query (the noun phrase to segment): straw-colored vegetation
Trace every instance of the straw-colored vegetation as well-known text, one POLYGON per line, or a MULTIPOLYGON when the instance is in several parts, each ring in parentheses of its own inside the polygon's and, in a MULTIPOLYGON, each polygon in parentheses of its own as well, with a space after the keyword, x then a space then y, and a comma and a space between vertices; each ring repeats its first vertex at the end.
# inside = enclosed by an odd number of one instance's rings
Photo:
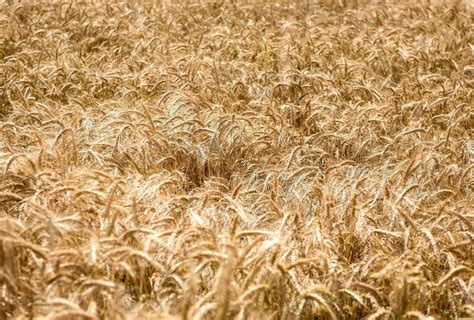
POLYGON ((474 96, 474 12, 468 1, 287 1, 187 1, 30 1, 0 0, 0 317, 73 319, 119 318, 208 319, 413 319, 474 317, 474 265, 473 258, 474 224, 474 96))

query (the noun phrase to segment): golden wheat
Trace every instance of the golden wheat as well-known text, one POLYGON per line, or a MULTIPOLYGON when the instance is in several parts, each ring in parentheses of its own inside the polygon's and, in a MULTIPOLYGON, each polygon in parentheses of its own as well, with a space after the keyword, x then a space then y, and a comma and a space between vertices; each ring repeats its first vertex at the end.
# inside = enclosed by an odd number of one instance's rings
POLYGON ((52 0, 30 1, 0 0, 0 319, 15 318, 152 319, 419 319, 474 318, 474 261, 473 257, 474 163, 474 9, 469 1, 333 0, 307 1, 90 1, 52 0))

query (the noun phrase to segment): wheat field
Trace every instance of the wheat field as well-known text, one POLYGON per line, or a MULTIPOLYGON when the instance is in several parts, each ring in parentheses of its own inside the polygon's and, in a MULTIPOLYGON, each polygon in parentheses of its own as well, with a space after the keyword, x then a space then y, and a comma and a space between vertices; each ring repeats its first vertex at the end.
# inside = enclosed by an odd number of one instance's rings
POLYGON ((474 317, 474 94, 474 10, 469 1, 336 0, 332 1, 154 1, 62 0, 36 1, 0 0, 0 319, 450 319, 474 317))

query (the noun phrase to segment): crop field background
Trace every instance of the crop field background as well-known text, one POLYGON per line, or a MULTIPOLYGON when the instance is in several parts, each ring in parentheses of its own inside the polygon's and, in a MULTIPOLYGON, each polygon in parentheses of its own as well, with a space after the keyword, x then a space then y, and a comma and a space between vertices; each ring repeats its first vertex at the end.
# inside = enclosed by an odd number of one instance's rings
POLYGON ((474 318, 474 96, 474 8, 469 1, 161 1, 28 1, 0 0, 0 319, 408 319, 474 318))

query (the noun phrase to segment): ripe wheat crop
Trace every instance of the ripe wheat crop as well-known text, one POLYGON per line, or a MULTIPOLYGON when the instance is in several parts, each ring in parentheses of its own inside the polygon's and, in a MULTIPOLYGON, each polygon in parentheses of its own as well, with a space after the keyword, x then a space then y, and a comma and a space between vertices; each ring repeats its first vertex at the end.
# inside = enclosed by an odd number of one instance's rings
POLYGON ((336 0, 332 1, 234 1, 0 0, 0 319, 449 319, 474 317, 474 8, 469 1, 336 0))

